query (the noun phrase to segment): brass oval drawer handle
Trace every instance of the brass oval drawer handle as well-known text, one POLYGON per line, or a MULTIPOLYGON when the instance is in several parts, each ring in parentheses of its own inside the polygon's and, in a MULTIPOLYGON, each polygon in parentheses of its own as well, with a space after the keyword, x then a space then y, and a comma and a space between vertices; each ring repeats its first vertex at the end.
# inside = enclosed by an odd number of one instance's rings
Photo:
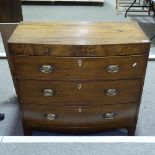
POLYGON ((40 67, 40 71, 43 73, 51 73, 54 69, 53 65, 43 65, 40 67))
POLYGON ((106 95, 109 96, 114 96, 118 95, 119 91, 120 90, 113 88, 108 89, 106 91, 106 95))
POLYGON ((57 116, 56 114, 50 113, 48 114, 46 114, 45 117, 47 120, 55 120, 57 116))
POLYGON ((110 65, 106 68, 107 72, 112 73, 116 73, 120 71, 120 69, 118 65, 110 65))
POLYGON ((54 90, 50 89, 43 89, 42 95, 45 96, 54 96, 55 92, 54 90))
POLYGON ((106 119, 114 119, 116 117, 116 113, 105 113, 104 115, 103 113, 103 118, 106 119))

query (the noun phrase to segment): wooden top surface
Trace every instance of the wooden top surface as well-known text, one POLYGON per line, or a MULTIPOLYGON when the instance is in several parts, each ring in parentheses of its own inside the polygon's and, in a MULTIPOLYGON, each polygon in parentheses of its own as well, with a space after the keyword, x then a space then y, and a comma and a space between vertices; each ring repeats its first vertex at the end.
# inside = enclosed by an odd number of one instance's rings
POLYGON ((103 22, 21 22, 12 35, 8 42, 11 43, 25 43, 38 44, 71 45, 95 45, 116 44, 141 43, 149 42, 149 40, 141 29, 138 25, 139 24, 128 22, 107 22, 109 23, 103 22))

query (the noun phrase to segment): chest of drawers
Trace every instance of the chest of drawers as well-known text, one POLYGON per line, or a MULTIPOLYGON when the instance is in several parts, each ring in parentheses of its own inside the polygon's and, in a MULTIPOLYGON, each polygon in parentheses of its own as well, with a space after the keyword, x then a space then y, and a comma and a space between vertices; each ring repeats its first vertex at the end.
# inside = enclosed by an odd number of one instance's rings
POLYGON ((137 121, 141 98, 150 45, 150 43, 148 39, 136 23, 107 23, 99 22, 95 23, 91 22, 22 22, 16 29, 8 42, 9 51, 8 55, 11 72, 22 112, 22 117, 25 135, 29 134, 34 130, 45 130, 74 133, 84 133, 123 128, 128 130, 129 135, 134 135, 137 121))

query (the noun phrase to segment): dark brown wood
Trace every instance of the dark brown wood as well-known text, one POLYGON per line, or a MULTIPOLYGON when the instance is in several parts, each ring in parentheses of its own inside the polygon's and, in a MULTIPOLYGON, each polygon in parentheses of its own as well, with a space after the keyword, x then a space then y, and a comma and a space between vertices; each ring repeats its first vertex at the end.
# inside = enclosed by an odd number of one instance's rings
MULTIPOLYGON (((136 125, 131 126, 133 127, 128 127, 128 135, 130 136, 134 136, 135 135, 136 125)), ((135 118, 135 120, 136 120, 136 119, 135 118)))
POLYGON ((0 0, 0 23, 16 23, 22 21, 23 19, 22 13, 21 0, 0 0))
POLYGON ((27 80, 20 80, 22 79, 18 80, 18 84, 19 94, 22 101, 32 101, 46 103, 44 104, 55 102, 68 102, 66 103, 83 102, 83 104, 85 104, 91 102, 116 103, 120 103, 137 102, 139 98, 139 96, 141 85, 141 80, 136 79, 134 80, 128 80, 106 81, 49 81, 27 80), (114 88, 118 90, 118 94, 115 96, 108 96, 106 93, 107 89, 112 89, 110 88, 114 88), (42 94, 44 89, 50 89, 54 90, 54 95, 52 96, 43 96, 42 94))
POLYGON ((32 136, 33 131, 32 127, 28 126, 30 127, 23 125, 24 133, 25 136, 32 136))
POLYGON ((108 126, 116 126, 121 124, 125 126, 125 125, 127 121, 130 125, 132 123, 135 118, 137 104, 133 103, 129 103, 131 104, 117 104, 100 106, 82 107, 63 107, 46 106, 40 105, 36 106, 35 104, 23 104, 24 114, 23 112, 24 118, 24 122, 28 124, 28 123, 32 123, 33 125, 46 126, 57 126, 66 127, 70 126, 75 127, 87 127, 108 126), (112 119, 106 119, 102 116, 107 113, 116 113, 116 116, 112 119), (55 114, 57 119, 53 120, 48 120, 46 117, 47 114, 55 114), (81 108, 81 110, 79 113, 79 108, 81 108))
POLYGON ((76 57, 68 58, 70 57, 62 58, 53 58, 46 56, 17 56, 13 57, 14 61, 14 68, 15 66, 14 75, 18 78, 28 79, 32 79, 53 80, 55 79, 60 80, 89 80, 87 79, 93 80, 114 79, 118 79, 142 77, 144 76, 144 71, 147 60, 147 55, 141 56, 128 56, 106 57, 92 57, 94 58, 87 57, 83 58, 83 57, 76 57), (44 64, 48 65, 52 65, 54 70, 50 73, 46 74, 40 71, 40 69, 44 64), (115 73, 110 73, 106 70, 111 64, 116 65, 118 65, 119 69, 119 71, 115 73), (134 64, 137 63, 136 67, 134 64))
POLYGON ((80 133, 93 132, 123 128, 127 129, 129 135, 134 135, 137 121, 144 81, 150 45, 149 40, 141 30, 137 24, 133 23, 119 23, 67 22, 22 22, 16 29, 8 42, 9 48, 9 53, 8 53, 11 71, 22 110, 25 135, 31 134, 32 130, 42 130, 73 133, 79 134, 80 133), (54 69, 49 73, 43 73, 40 69, 43 65, 51 65, 54 69), (116 118, 107 120, 103 119, 103 113, 111 113, 116 114, 116 118), (43 89, 50 89, 54 90, 54 96, 43 96, 43 89), (113 73, 109 73, 106 68, 110 65, 114 65, 120 69, 113 73), (112 96, 107 95, 106 92, 109 89, 117 89, 116 95, 112 96), (55 114, 55 119, 51 120, 47 119, 47 114, 55 114))
POLYGON ((121 44, 107 45, 101 46, 103 45, 56 45, 36 44, 29 44, 19 43, 21 44, 15 43, 13 44, 9 43, 8 45, 11 50, 10 49, 10 54, 21 55, 40 56, 52 56, 69 57, 67 56, 74 57, 83 57, 110 56, 116 56, 135 55, 148 54, 149 49, 150 47, 150 43, 146 43, 126 44, 121 44))

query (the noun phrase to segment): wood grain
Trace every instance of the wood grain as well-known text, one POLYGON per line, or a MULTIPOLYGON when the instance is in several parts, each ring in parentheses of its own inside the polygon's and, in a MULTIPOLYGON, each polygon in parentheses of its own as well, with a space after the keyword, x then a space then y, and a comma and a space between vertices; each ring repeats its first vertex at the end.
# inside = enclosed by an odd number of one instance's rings
POLYGON ((22 12, 21 1, 19 0, 0 0, 0 23, 15 23, 19 22, 23 20, 22 12))
POLYGON ((20 80, 22 79, 18 80, 18 86, 20 94, 20 99, 23 101, 33 101, 45 103, 45 104, 55 102, 70 102, 68 103, 80 102, 85 104, 91 102, 98 102, 113 103, 136 102, 138 101, 141 85, 141 80, 137 79, 133 80, 129 80, 109 81, 48 81, 28 80, 20 80), (114 88, 119 90, 119 91, 118 95, 114 96, 107 96, 106 94, 106 90, 112 88, 114 88), (44 89, 51 89, 55 92, 54 96, 43 96, 42 94, 44 89), (79 83, 81 88, 79 90, 79 83))
POLYGON ((11 54, 22 55, 40 55, 63 56, 99 56, 126 55, 147 54, 150 47, 150 42, 149 40, 136 23, 111 22, 107 23, 101 22, 22 22, 16 29, 8 42, 11 54))
POLYGON ((124 125, 127 121, 130 125, 131 124, 135 118, 136 106, 135 102, 131 104, 123 104, 98 106, 86 107, 81 108, 83 112, 79 112, 79 107, 73 108, 63 107, 43 106, 39 105, 36 107, 35 105, 31 104, 23 104, 23 109, 24 109, 23 113, 25 122, 30 122, 34 125, 47 126, 74 127, 84 127, 103 126, 107 126, 123 124, 124 125), (113 119, 104 119, 103 114, 107 113, 111 113, 112 112, 116 113, 116 117, 113 119), (49 113, 56 114, 57 116, 55 120, 49 120, 45 118, 46 114, 51 114, 49 113))
POLYGON ((25 135, 30 134, 34 130, 42 130, 66 132, 79 134, 85 132, 93 132, 123 128, 127 129, 129 135, 134 135, 136 127, 144 81, 150 46, 150 42, 144 33, 136 23, 126 22, 110 22, 106 23, 102 22, 22 22, 16 29, 8 42, 9 51, 8 55, 11 69, 22 111, 22 117, 25 135), (106 112, 115 112, 119 115, 113 120, 104 120, 102 116, 106 112), (40 71, 41 65, 52 65, 54 69, 51 73, 45 74, 40 71), (115 73, 108 73, 106 69, 110 65, 119 65, 119 72, 115 73), (44 116, 49 113, 55 113, 59 117, 54 121, 49 121, 44 116), (43 96, 42 94, 44 89, 54 89, 54 96, 43 96), (118 94, 114 96, 107 96, 106 91, 111 88, 118 90, 118 94))
POLYGON ((118 56, 135 55, 148 54, 150 47, 150 43, 145 43, 127 44, 123 44, 103 45, 55 45, 35 44, 29 44, 19 43, 21 44, 15 43, 8 43, 8 44, 10 51, 10 55, 18 55, 41 56, 45 56, 64 57, 93 57, 112 56, 118 56))
POLYGON ((142 56, 136 56, 104 57, 96 57, 92 58, 84 57, 86 58, 80 57, 74 58, 76 57, 68 58, 69 57, 63 58, 54 58, 46 56, 17 56, 13 57, 14 59, 14 68, 15 66, 14 75, 18 78, 28 79, 32 79, 53 80, 89 80, 87 79, 92 80, 115 79, 123 79, 130 78, 143 77, 144 75, 145 66, 147 61, 147 57, 146 55, 142 56), (42 65, 50 65, 54 68, 52 72, 50 73, 41 73, 40 69, 42 65), (116 65, 121 69, 116 73, 109 73, 106 68, 110 66, 111 65, 116 65), (136 62, 137 66, 133 66, 136 62), (79 65, 79 61, 81 62, 79 65))
POLYGON ((38 44, 71 45, 96 45, 119 44, 144 43, 149 42, 149 40, 139 27, 138 24, 130 22, 111 22, 107 23, 103 22, 21 22, 17 29, 15 31, 9 41, 11 43, 21 43, 38 44))

